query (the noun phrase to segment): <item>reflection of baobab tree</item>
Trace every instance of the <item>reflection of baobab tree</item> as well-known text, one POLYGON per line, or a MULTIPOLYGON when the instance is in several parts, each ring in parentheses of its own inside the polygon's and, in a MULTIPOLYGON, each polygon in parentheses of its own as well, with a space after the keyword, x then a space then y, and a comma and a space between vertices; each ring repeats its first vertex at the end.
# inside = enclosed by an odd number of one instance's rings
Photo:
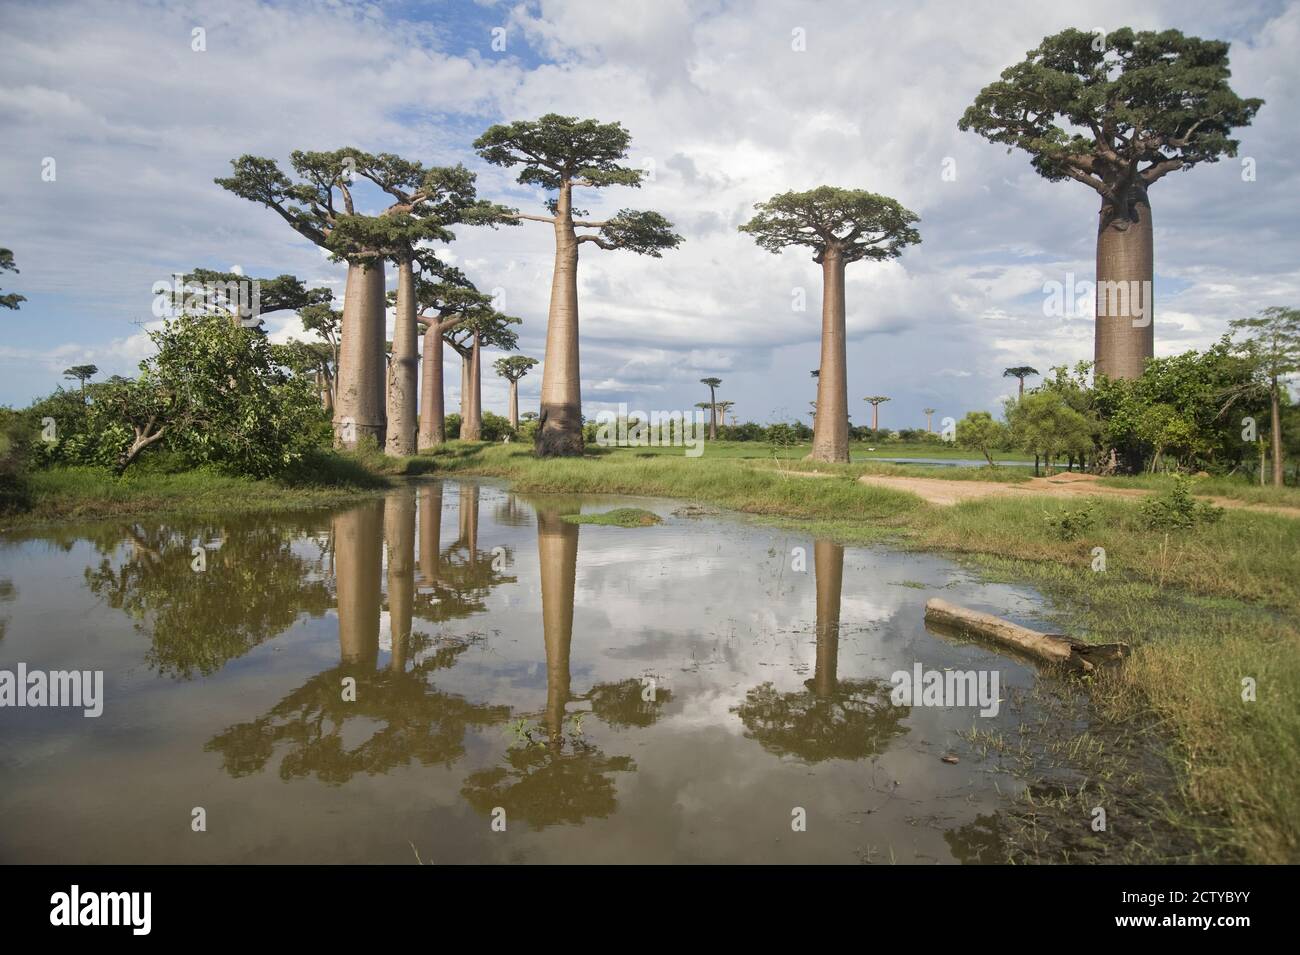
MULTIPOLYGON (((486 608, 486 598, 494 587, 517 579, 502 572, 503 563, 495 560, 493 552, 480 550, 478 545, 479 507, 479 486, 466 482, 459 485, 458 534, 456 540, 444 549, 441 543, 441 517, 444 488, 440 482, 422 486, 418 492, 419 508, 419 577, 413 600, 413 614, 423 621, 438 623, 483 612, 486 608)), ((509 549, 503 549, 503 556, 509 558, 509 549)))
POLYGON ((334 518, 334 533, 341 665, 315 676, 256 721, 233 725, 210 741, 205 748, 222 754, 225 770, 236 777, 262 771, 279 749, 285 750, 277 769, 283 779, 313 775, 326 782, 343 783, 357 773, 377 774, 408 763, 449 766, 463 755, 465 732, 506 720, 509 707, 479 704, 436 688, 430 677, 452 666, 473 641, 434 639, 410 631, 415 589, 415 498, 402 492, 384 501, 371 502, 334 518), (393 650, 389 668, 378 670, 382 564, 385 535, 388 549, 387 591, 393 650), (358 719, 367 727, 377 724, 381 727, 357 745, 347 745, 346 723, 358 719))
POLYGON ((85 569, 88 589, 112 608, 125 612, 153 642, 146 659, 161 672, 182 677, 211 673, 292 625, 302 612, 321 617, 331 603, 325 584, 311 579, 312 563, 293 552, 293 542, 305 529, 254 517, 220 527, 196 524, 185 526, 126 527, 126 552, 115 560, 123 534, 106 535, 94 542, 104 556, 98 566, 85 569), (192 548, 219 539, 220 547, 205 549, 198 564, 192 548))
MULTIPOLYGON (((10 579, 6 578, 0 578, 0 603, 10 602, 14 600, 17 592, 17 590, 10 579)), ((4 638, 8 620, 7 617, 0 617, 0 641, 4 638)))
POLYGON ((537 510, 538 544, 547 681, 546 705, 540 716, 542 741, 526 735, 527 743, 509 748, 504 765, 473 773, 461 791, 475 809, 487 815, 497 806, 505 808, 508 819, 522 819, 535 829, 562 823, 577 824, 588 818, 609 816, 616 808, 616 791, 612 773, 636 771, 631 756, 607 756, 585 738, 575 718, 566 734, 569 704, 577 700, 589 701, 594 715, 611 725, 649 725, 670 695, 661 689, 644 701, 640 680, 597 685, 584 698, 572 696, 570 663, 579 526, 560 519, 565 510, 552 500, 547 510, 537 510))
POLYGON ((792 755, 811 763, 829 759, 861 759, 880 753, 894 736, 906 731, 900 722, 911 710, 891 704, 889 684, 876 680, 845 681, 837 679, 837 670, 844 549, 831 541, 817 541, 814 546, 817 599, 816 643, 816 665, 813 679, 805 682, 805 691, 781 693, 769 681, 748 691, 744 702, 735 708, 746 728, 746 736, 758 740, 765 749, 778 755, 792 755))

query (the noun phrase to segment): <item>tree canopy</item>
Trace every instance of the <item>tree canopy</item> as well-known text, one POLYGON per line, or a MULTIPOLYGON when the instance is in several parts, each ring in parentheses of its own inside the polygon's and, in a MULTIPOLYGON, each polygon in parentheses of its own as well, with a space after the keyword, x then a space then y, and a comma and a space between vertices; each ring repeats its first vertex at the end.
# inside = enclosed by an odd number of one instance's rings
POLYGON ((757 215, 739 227, 739 231, 752 235, 761 248, 777 254, 791 244, 814 249, 814 260, 820 264, 829 252, 836 252, 846 263, 864 259, 885 260, 899 256, 907 246, 921 243, 920 233, 913 226, 920 218, 891 198, 865 191, 823 186, 809 191, 782 193, 763 203, 756 204, 757 215))

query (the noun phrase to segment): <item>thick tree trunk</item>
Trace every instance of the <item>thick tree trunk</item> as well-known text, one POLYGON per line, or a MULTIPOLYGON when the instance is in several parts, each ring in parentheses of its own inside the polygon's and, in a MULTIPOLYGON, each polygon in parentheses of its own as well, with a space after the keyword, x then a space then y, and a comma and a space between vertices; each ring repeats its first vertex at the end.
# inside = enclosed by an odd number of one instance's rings
POLYGON ((425 485, 420 489, 419 510, 419 565, 421 586, 430 587, 439 580, 440 540, 443 498, 443 486, 441 482, 425 485))
POLYGON ((1279 386, 1278 380, 1274 378, 1271 384, 1271 426, 1272 462, 1272 478, 1274 486, 1281 487, 1284 483, 1282 436, 1280 421, 1280 409, 1279 386))
POLYGON ((515 378, 509 381, 509 418, 511 427, 517 430, 519 426, 518 399, 518 382, 515 378))
POLYGON ((333 522, 335 549, 334 563, 341 663, 359 665, 373 669, 378 660, 378 643, 381 609, 380 580, 382 568, 384 500, 378 500, 336 516, 333 522))
POLYGON ((443 338, 439 322, 427 325, 424 333, 422 383, 417 449, 422 452, 430 450, 446 441, 443 354, 443 338))
POLYGON ((381 259, 368 264, 350 263, 344 297, 337 391, 334 414, 335 442, 337 446, 355 448, 358 441, 369 435, 382 444, 385 430, 384 396, 385 377, 384 267, 381 259))
POLYGON ((460 440, 478 441, 482 439, 481 390, 481 346, 479 333, 475 332, 473 337, 470 356, 467 365, 467 375, 468 385, 466 410, 462 416, 460 440))
POLYGON ((413 264, 409 259, 398 262, 398 280, 396 302, 396 311, 391 360, 388 367, 386 455, 399 457, 413 455, 416 451, 416 425, 418 358, 415 282, 413 264))
POLYGON ((391 648, 390 667, 394 672, 402 672, 405 668, 406 652, 410 638, 414 604, 415 498, 413 489, 388 498, 385 503, 384 533, 387 544, 387 595, 389 615, 391 648))
POLYGON ((872 402, 872 430, 873 432, 878 430, 878 404, 872 402))
POLYGON ((1119 209, 1104 199, 1100 215, 1096 254, 1095 373, 1115 378, 1137 378, 1142 374, 1145 360, 1154 356, 1153 285, 1153 238, 1151 212, 1145 192, 1141 187, 1135 187, 1119 209))
POLYGON ((833 462, 848 462, 847 395, 844 274, 845 262, 837 251, 829 249, 823 257, 823 295, 820 369, 812 451, 809 459, 833 462))
POLYGON ((573 624, 576 566, 579 526, 563 520, 556 512, 538 511, 537 518, 542 610, 547 673, 547 696, 545 720, 552 743, 558 743, 561 738, 566 705, 570 697, 570 652, 573 624))
POLYGON ((560 189, 555 218, 556 251, 548 321, 541 396, 539 425, 535 441, 535 453, 541 457, 582 455, 583 449, 579 357, 577 282, 578 245, 572 222, 570 186, 566 183, 560 189))
POLYGON ((816 663, 812 689, 817 696, 826 697, 834 693, 837 682, 837 666, 844 554, 843 547, 831 541, 818 540, 814 544, 814 557, 816 596, 816 663))
POLYGON ((470 359, 468 355, 458 352, 461 361, 459 414, 461 418, 461 430, 456 437, 462 438, 464 434, 464 422, 468 415, 469 401, 469 393, 471 376, 469 371, 470 359))

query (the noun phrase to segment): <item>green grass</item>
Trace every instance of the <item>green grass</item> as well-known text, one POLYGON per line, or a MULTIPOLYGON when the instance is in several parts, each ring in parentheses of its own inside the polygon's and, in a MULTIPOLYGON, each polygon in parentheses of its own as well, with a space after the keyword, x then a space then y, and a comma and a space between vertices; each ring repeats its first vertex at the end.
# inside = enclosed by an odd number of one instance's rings
POLYGON ((879 542, 958 555, 989 573, 1038 587, 1055 606, 1061 630, 1098 643, 1127 642, 1135 651, 1118 676, 1099 681, 1093 691, 1098 706, 1114 723, 1157 726, 1166 742, 1184 805, 1178 824, 1208 841, 1202 857, 1277 862, 1300 860, 1300 789, 1292 784, 1300 770, 1300 611, 1300 520, 1263 513, 1229 510, 1217 524, 1166 534, 1143 529, 1135 500, 1099 498, 1094 525, 1074 541, 1059 540, 1046 518, 1081 505, 1079 500, 996 497, 945 507, 930 506, 909 493, 863 485, 855 480, 862 465, 766 464, 707 454, 694 460, 681 455, 645 457, 632 450, 603 451, 581 459, 535 460, 526 447, 449 447, 431 458, 440 469, 506 477, 518 491, 654 495, 708 502, 851 544, 879 542), (1260 688, 1257 703, 1241 702, 1241 678, 1253 677, 1260 688), (1106 571, 1092 571, 1096 547, 1105 549, 1106 571), (782 472, 796 467, 826 475, 805 478, 782 472))
POLYGON ((638 508, 618 508, 606 512, 585 514, 575 514, 563 515, 562 519, 570 523, 612 526, 628 528, 651 526, 662 523, 662 519, 653 512, 638 508))
MULTIPOLYGON (((1248 503, 1300 508, 1300 487, 1260 485, 1240 477, 1212 476, 1193 479, 1192 494, 1230 498, 1248 503)), ((1163 474, 1145 474, 1136 476, 1125 476, 1102 478, 1099 483, 1109 486, 1159 491, 1169 486, 1173 477, 1163 474)))

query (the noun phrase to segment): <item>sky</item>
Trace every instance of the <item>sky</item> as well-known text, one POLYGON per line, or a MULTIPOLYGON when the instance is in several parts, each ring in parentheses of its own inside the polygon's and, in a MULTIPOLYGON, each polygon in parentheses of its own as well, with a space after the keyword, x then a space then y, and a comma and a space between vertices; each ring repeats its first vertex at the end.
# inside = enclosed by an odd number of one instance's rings
MULTIPOLYGON (((807 249, 767 253, 736 229, 771 195, 826 184, 887 194, 919 215, 922 242, 891 263, 854 263, 846 279, 850 417, 869 424, 868 395, 887 395, 882 427, 924 427, 926 406, 942 417, 998 408, 1016 385, 1002 370, 1025 363, 1041 370, 1092 358, 1092 313, 1046 315, 1044 283, 1093 280, 1098 197, 1081 183, 1044 181, 1027 160, 956 126, 979 90, 1048 35, 1063 29, 1167 29, 1230 41, 1234 91, 1266 100, 1253 125, 1239 131, 1240 157, 1167 176, 1154 186, 1156 355, 1207 347, 1236 319, 1270 305, 1300 305, 1296 220, 1300 218, 1299 3, 1099 0, 1088 7, 1031 1, 802 3, 663 0, 387 3, 320 2, 3 2, 0 20, 0 247, 12 249, 21 274, 0 273, 0 289, 27 296, 19 311, 0 310, 0 403, 21 406, 61 385, 65 367, 93 362, 102 374, 132 374, 149 351, 153 284, 198 266, 267 277, 289 272, 341 295, 346 271, 268 210, 213 184, 242 153, 275 158, 286 168, 290 151, 352 147, 476 171, 480 196, 543 215, 545 194, 477 157, 470 144, 490 124, 556 113, 623 123, 633 137, 627 164, 648 172, 643 187, 580 191, 574 202, 596 217, 628 207, 664 213, 686 241, 659 259, 583 245, 579 270, 582 391, 587 416, 625 402, 631 410, 689 409, 709 396, 700 378, 717 376, 740 421, 808 420, 819 357, 821 276, 807 249)), ((553 248, 549 225, 529 221, 510 229, 464 228, 441 254, 521 318, 520 352, 542 360, 553 248)), ((508 386, 484 366, 484 408, 504 414, 508 386)), ((265 323, 275 341, 307 337, 294 315, 280 312, 265 323)), ((537 407, 541 368, 520 382, 521 411, 537 407)), ((447 360, 449 412, 457 407, 459 363, 447 360)))

